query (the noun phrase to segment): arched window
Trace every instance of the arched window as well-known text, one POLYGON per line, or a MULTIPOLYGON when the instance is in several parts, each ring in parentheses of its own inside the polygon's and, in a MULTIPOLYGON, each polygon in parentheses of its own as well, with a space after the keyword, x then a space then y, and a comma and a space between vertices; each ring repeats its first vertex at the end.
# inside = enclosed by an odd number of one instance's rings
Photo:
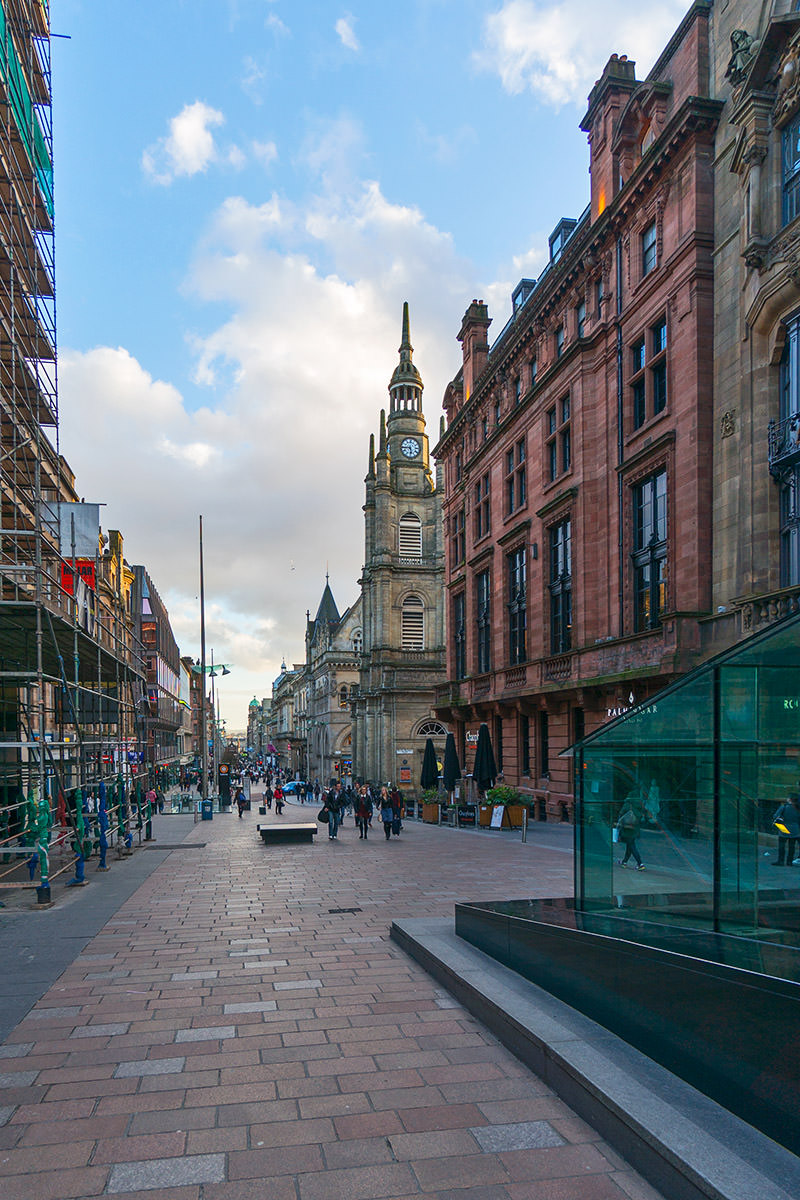
POLYGON ((339 708, 346 708, 348 705, 348 692, 347 688, 344 684, 340 689, 339 696, 339 708))
POLYGON ((424 646, 424 604, 421 598, 415 594, 410 594, 403 602, 401 616, 401 647, 405 650, 422 650, 424 646))
POLYGON ((443 725, 436 721, 432 720, 425 720, 419 727, 417 731, 417 736, 434 737, 447 737, 447 731, 443 725))
POLYGON ((414 514, 409 513, 402 516, 399 523, 399 553, 401 557, 420 559, 422 555, 422 532, 420 518, 414 514))

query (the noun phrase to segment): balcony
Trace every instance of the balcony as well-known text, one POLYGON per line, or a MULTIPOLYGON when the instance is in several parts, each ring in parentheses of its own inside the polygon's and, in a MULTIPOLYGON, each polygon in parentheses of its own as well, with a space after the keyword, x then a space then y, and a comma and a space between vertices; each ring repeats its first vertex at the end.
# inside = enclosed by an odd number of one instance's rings
POLYGON ((780 421, 770 421, 768 428, 768 457, 770 473, 777 478, 782 478, 800 463, 800 414, 795 413, 780 421))

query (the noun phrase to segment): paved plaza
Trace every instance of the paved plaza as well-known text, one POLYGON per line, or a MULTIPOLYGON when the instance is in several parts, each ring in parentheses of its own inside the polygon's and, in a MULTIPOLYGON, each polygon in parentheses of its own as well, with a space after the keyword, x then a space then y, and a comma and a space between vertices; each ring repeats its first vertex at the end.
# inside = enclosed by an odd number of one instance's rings
MULTIPOLYGON (((365 843, 349 818, 333 844, 322 826, 315 846, 264 846, 257 835, 254 811, 179 828, 185 847, 170 851, 94 934, 0 1045, 0 1194, 4 1200, 58 1200, 107 1194, 162 1200, 358 1200, 413 1197, 467 1200, 660 1200, 655 1192, 612 1149, 388 938, 395 917, 449 916, 456 900, 572 894, 571 829, 552 826, 533 827, 525 845, 518 834, 462 831, 407 822, 402 837, 385 842, 380 825, 365 843)), ((26 925, 30 953, 64 922, 64 909, 13 915, 26 925)), ((89 911, 107 884, 153 852, 144 849, 63 903, 89 911)), ((177 842, 178 826, 163 816, 154 829, 160 844, 177 842)), ((290 805, 284 818, 313 817, 317 809, 290 805)))

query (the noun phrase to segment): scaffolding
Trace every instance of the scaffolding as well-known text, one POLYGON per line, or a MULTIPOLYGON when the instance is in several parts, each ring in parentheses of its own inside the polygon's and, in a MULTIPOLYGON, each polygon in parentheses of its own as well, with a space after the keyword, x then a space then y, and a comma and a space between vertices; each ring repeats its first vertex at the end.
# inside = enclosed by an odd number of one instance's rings
POLYGON ((134 774, 143 758, 147 716, 143 649, 137 638, 130 571, 113 536, 107 548, 99 532, 99 507, 79 503, 72 474, 59 449, 49 7, 45 0, 0 0, 0 551, 0 888, 18 887, 27 865, 30 887, 38 870, 39 900, 49 898, 49 881, 87 857, 93 844, 130 842, 131 797, 141 805, 142 789, 134 774), (91 538, 92 511, 98 515, 91 538))

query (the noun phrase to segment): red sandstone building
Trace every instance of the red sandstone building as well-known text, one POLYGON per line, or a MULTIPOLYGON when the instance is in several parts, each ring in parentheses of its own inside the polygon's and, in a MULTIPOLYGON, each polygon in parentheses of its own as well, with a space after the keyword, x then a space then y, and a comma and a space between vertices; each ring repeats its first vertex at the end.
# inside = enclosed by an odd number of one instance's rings
POLYGON ((464 364, 445 392, 446 429, 435 452, 444 471, 449 683, 437 691, 437 714, 452 727, 468 770, 478 725, 488 722, 503 779, 535 798, 551 819, 566 818, 572 810, 572 760, 558 753, 611 716, 640 702, 694 665, 701 645, 700 622, 711 612, 712 400, 713 366, 713 169, 715 132, 721 105, 709 98, 709 8, 695 4, 645 81, 636 81, 633 62, 613 56, 591 94, 582 126, 590 143, 591 201, 579 219, 561 219, 550 239, 550 261, 538 280, 521 280, 513 294, 513 315, 490 349, 488 308, 479 300, 468 306, 460 332, 464 364))

